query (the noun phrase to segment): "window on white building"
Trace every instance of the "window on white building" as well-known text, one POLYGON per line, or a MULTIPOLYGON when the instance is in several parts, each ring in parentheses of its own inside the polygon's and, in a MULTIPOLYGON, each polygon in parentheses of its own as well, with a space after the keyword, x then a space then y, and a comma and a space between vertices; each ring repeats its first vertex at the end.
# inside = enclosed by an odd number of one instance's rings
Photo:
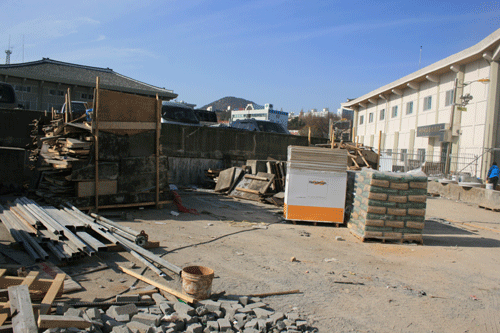
POLYGON ((383 110, 380 110, 380 113, 379 120, 382 121, 385 119, 385 109, 381 109, 383 110))
POLYGON ((446 106, 448 106, 453 104, 454 102, 454 91, 452 90, 448 90, 447 92, 446 90, 445 105, 446 106))
POLYGON ((393 118, 397 117, 398 113, 398 106, 393 106, 392 109, 392 118, 393 118))
POLYGON ((432 96, 428 96, 424 98, 423 109, 424 111, 429 110, 432 108, 432 96))
POLYGON ((407 114, 412 114, 413 112, 413 101, 411 101, 407 103, 406 106, 406 114, 409 115, 407 114))
POLYGON ((369 123, 373 123, 374 117, 373 113, 369 113, 369 123))
POLYGON ((360 115, 359 120, 359 124, 362 125, 363 125, 364 121, 364 115, 360 115))
POLYGON ((425 156, 426 150, 424 149, 418 149, 417 152, 417 158, 420 162, 424 162, 425 160, 425 156))
POLYGON ((402 162, 404 162, 406 159, 407 153, 407 149, 401 149, 400 160, 402 162))

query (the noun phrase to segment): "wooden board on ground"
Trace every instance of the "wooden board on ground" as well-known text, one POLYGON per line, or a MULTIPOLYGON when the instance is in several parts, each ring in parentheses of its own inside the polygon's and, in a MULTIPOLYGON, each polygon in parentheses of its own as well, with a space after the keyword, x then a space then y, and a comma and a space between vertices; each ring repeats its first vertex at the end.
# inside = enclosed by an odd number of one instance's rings
POLYGON ((13 286, 8 288, 10 307, 12 318, 13 333, 38 333, 38 328, 36 324, 29 293, 28 286, 24 285, 20 285, 18 286, 13 286))
MULTIPOLYGON (((41 262, 36 264, 25 267, 27 271, 40 271, 39 279, 55 279, 58 274, 66 273, 58 267, 49 262, 41 262)), ((83 287, 79 283, 75 281, 68 275, 66 275, 64 284, 63 293, 68 293, 70 292, 83 290, 83 287)))
POLYGON ((229 190, 233 181, 233 180, 235 173, 236 167, 231 167, 231 168, 221 171, 219 174, 216 186, 214 190, 216 192, 223 192, 229 190))
POLYGON ((236 188, 231 192, 229 196, 239 198, 256 201, 261 201, 261 195, 265 194, 274 180, 274 175, 269 173, 259 172, 256 177, 248 178, 243 177, 236 186, 236 188))

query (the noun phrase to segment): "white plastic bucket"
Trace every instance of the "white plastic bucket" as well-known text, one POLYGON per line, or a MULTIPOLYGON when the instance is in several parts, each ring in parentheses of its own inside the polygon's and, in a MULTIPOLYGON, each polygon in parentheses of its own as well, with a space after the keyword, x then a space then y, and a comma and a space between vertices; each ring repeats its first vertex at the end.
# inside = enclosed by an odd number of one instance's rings
POLYGON ((488 190, 493 190, 493 183, 486 183, 486 187, 484 187, 488 190))

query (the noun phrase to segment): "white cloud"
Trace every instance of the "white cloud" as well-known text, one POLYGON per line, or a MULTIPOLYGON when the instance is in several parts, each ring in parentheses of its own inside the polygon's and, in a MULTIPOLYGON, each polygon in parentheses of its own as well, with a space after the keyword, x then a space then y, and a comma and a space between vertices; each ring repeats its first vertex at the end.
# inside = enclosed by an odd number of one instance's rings
POLYGON ((5 31, 3 35, 25 35, 28 40, 40 42, 41 41, 55 39, 74 34, 80 31, 80 29, 90 26, 96 26, 100 24, 99 21, 86 17, 79 17, 69 20, 51 17, 53 18, 38 18, 31 20, 22 22, 13 26, 5 31))
POLYGON ((102 41, 106 39, 106 36, 104 35, 99 35, 97 39, 93 40, 96 42, 102 41))

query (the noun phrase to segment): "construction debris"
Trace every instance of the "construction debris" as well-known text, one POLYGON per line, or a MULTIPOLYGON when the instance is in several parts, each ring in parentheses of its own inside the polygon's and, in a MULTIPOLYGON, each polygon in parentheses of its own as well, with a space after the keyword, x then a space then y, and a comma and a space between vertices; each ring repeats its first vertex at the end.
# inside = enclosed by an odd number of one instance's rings
POLYGON ((379 159, 379 155, 375 152, 374 152, 372 147, 364 146, 364 145, 351 142, 334 142, 332 147, 331 143, 327 144, 319 144, 315 146, 336 149, 343 149, 347 150, 348 161, 347 162, 348 170, 360 170, 365 167, 367 167, 376 170, 378 169, 379 159))

